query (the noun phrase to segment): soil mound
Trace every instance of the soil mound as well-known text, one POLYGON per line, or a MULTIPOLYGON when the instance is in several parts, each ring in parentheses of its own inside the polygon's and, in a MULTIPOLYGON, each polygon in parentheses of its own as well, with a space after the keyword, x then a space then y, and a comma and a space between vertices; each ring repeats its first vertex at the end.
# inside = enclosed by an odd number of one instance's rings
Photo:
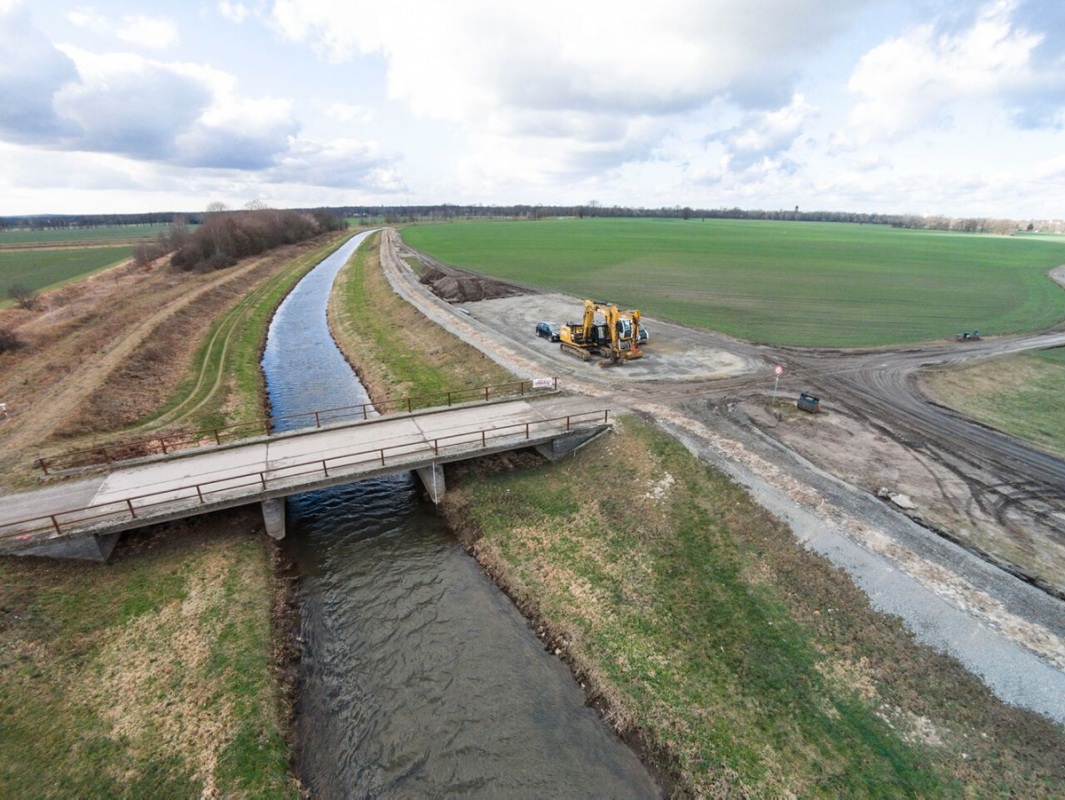
POLYGON ((527 290, 498 280, 457 270, 433 266, 421 277, 421 282, 429 287, 434 294, 449 303, 472 302, 526 294, 527 290))

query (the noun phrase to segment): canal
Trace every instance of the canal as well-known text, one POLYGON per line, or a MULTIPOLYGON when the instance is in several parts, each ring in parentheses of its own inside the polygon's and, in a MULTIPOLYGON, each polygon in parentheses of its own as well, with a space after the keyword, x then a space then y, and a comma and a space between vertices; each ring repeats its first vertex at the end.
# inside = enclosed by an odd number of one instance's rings
MULTIPOLYGON (((303 654, 295 730, 301 780, 316 798, 425 797, 657 797, 661 792, 633 752, 620 741, 585 700, 565 665, 545 650, 525 620, 458 543, 419 492, 414 477, 405 474, 289 497, 286 546, 297 568, 303 654)), ((369 402, 366 393, 329 335, 325 306, 335 276, 367 235, 359 234, 317 266, 282 303, 271 325, 262 362, 275 417, 369 402)))

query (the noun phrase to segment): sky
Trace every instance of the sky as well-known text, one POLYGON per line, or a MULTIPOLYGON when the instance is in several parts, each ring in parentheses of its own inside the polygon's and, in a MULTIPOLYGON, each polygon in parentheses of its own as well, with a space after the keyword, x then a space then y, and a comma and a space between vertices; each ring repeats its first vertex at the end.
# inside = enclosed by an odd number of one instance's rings
POLYGON ((358 205, 519 204, 820 210, 1017 219, 1065 218, 1065 4, 1060 0, 620 0, 377 0, 94 0, 0 0, 0 215, 193 211, 219 202, 233 209, 261 203, 275 208, 358 205))

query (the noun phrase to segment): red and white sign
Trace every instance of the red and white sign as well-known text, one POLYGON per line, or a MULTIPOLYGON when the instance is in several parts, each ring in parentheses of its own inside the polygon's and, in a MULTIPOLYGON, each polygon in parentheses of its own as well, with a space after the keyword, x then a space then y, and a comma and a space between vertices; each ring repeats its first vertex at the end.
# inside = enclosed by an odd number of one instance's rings
POLYGON ((782 366, 777 364, 774 368, 774 372, 776 376, 778 376, 782 375, 784 370, 782 366))

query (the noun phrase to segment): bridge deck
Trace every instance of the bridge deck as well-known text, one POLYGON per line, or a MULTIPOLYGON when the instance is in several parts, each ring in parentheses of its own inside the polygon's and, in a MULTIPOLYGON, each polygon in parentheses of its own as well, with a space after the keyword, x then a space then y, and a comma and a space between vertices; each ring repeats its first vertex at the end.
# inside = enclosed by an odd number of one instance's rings
POLYGON ((526 400, 375 418, 366 422, 288 433, 241 443, 180 452, 168 457, 118 467, 102 478, 75 483, 67 492, 57 487, 5 497, 0 510, 0 550, 14 551, 61 539, 113 532, 308 490, 551 441, 574 430, 595 428, 608 422, 608 412, 590 404, 587 398, 554 397, 533 401, 526 400))

